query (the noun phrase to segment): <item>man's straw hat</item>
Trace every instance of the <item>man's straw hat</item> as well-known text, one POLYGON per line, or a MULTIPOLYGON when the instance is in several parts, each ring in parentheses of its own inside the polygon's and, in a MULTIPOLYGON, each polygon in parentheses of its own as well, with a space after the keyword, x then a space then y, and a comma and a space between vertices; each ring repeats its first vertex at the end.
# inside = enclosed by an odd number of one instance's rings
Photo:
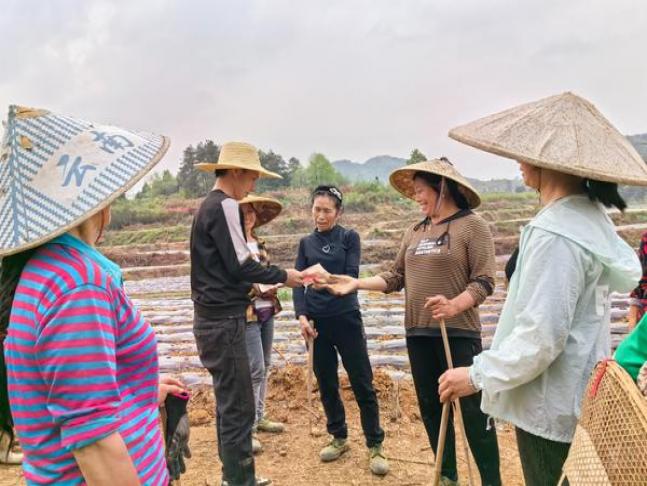
POLYGON ((450 130, 449 136, 461 142, 492 153, 540 167, 594 180, 633 185, 647 185, 647 166, 630 142, 588 101, 567 91, 565 93, 518 106, 450 130))
POLYGON ((162 158, 169 146, 169 139, 162 136, 93 123, 43 110, 11 105, 9 110, 5 133, 0 146, 0 256, 6 256, 40 245, 77 226, 110 204, 134 185, 162 158))
POLYGON ((479 195, 472 185, 455 168, 449 160, 443 158, 441 159, 434 159, 404 166, 393 171, 389 178, 391 185, 402 194, 409 199, 414 199, 414 194, 413 177, 416 172, 426 172, 450 179, 458 183, 459 190, 466 198, 470 208, 474 209, 480 205, 481 201, 479 195))
POLYGON ((213 172, 218 169, 244 169, 258 172, 260 177, 271 178, 283 178, 280 175, 265 169, 261 166, 258 150, 252 145, 244 142, 227 142, 221 148, 217 163, 205 162, 195 164, 195 167, 202 171, 209 172, 213 172))
POLYGON ((278 200, 268 197, 264 197, 250 194, 243 199, 239 201, 239 205, 246 204, 251 204, 257 215, 255 227, 259 227, 270 222, 279 215, 282 209, 282 205, 278 200))

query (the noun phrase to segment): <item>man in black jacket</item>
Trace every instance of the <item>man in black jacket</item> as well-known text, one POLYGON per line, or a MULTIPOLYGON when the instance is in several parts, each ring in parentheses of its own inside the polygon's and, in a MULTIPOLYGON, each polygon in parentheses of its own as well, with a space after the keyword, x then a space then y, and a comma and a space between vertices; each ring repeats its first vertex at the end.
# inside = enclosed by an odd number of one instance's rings
POLYGON ((217 163, 198 164, 198 169, 216 172, 216 185, 202 203, 193 221, 191 236, 191 284, 194 307, 194 333, 201 361, 211 374, 216 398, 216 424, 219 454, 223 468, 223 485, 252 486, 270 483, 255 479, 254 462, 251 446, 251 437, 255 414, 255 407, 245 340, 245 313, 250 301, 248 294, 252 283, 276 284, 281 283, 291 287, 302 285, 301 273, 293 269, 284 270, 274 266, 263 266, 253 259, 244 235, 243 217, 237 202, 253 190, 259 176, 281 177, 261 167, 257 149, 248 144, 233 142, 223 145, 217 163))

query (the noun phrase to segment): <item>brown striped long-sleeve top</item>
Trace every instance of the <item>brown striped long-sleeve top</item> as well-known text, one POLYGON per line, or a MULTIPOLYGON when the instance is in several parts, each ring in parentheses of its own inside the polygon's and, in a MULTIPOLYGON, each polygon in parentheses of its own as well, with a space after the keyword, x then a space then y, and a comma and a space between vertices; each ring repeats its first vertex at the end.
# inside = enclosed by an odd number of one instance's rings
POLYGON ((474 298, 476 306, 446 321, 448 335, 456 337, 480 337, 481 326, 477 307, 493 292, 496 266, 493 240, 487 222, 469 210, 463 210, 437 224, 427 221, 413 225, 405 231, 400 250, 390 270, 379 274, 387 283, 386 293, 405 289, 405 325, 408 335, 435 335, 439 333, 439 323, 431 317, 431 311, 424 308, 425 298, 439 294, 451 299, 467 290, 474 298))

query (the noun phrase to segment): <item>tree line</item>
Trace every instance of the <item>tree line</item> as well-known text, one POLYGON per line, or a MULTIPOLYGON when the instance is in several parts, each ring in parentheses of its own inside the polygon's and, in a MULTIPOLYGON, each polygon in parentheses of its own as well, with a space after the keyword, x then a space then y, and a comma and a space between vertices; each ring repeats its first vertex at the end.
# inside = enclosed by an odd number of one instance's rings
MULTIPOLYGON (((195 146, 191 145, 183 151, 183 158, 176 176, 168 170, 153 175, 142 187, 135 197, 139 199, 159 197, 165 197, 176 195, 187 198, 197 198, 205 196, 211 189, 214 183, 214 174, 196 170, 195 165, 201 162, 216 162, 220 152, 220 146, 210 140, 199 143, 195 146)), ((286 161, 283 156, 271 150, 267 152, 260 150, 259 155, 261 163, 265 168, 282 176, 282 179, 260 179, 257 183, 257 193, 291 187, 313 187, 320 184, 328 184, 343 185, 348 182, 334 167, 330 161, 321 153, 316 153, 311 156, 307 167, 303 167, 297 158, 291 157, 286 161)))

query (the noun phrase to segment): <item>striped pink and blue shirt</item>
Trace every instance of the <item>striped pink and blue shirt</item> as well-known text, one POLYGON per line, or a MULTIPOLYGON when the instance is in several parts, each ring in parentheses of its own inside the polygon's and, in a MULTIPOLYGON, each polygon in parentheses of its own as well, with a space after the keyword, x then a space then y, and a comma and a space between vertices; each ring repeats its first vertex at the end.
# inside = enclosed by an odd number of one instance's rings
POLYGON ((166 485, 169 481, 164 454, 163 440, 159 426, 158 395, 158 364, 156 338, 153 331, 122 290, 120 268, 93 248, 67 233, 42 246, 25 266, 15 294, 5 346, 10 402, 17 434, 25 455, 23 470, 28 484, 84 484, 84 479, 72 454, 73 450, 84 447, 116 432, 123 438, 142 483, 148 485, 166 485))

